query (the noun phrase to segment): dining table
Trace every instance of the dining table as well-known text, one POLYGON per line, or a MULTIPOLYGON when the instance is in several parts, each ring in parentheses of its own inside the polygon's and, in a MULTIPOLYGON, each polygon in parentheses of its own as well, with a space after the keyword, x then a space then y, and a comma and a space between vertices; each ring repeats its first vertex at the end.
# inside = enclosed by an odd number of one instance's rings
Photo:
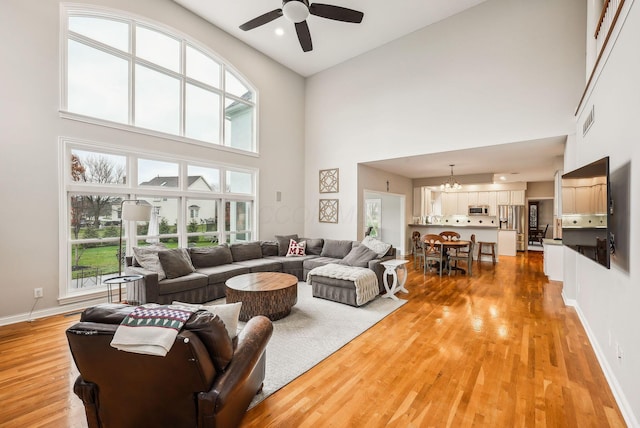
MULTIPOLYGON (((443 246, 443 250, 446 250, 445 253, 447 256, 447 264, 451 263, 449 262, 448 255, 449 249, 454 249, 456 250, 470 246, 471 242, 466 240, 444 240, 440 242, 442 242, 443 246)), ((451 266, 449 270, 454 270, 459 271, 464 274, 466 273, 466 270, 457 266, 451 266)))

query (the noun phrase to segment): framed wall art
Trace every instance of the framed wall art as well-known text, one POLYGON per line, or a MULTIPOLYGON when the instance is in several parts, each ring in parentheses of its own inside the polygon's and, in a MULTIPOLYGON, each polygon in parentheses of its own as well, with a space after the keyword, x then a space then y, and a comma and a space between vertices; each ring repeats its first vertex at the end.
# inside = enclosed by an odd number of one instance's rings
POLYGON ((339 190, 339 169, 334 169, 319 170, 319 193, 337 193, 339 190))
POLYGON ((328 223, 338 223, 339 199, 319 199, 319 222, 328 223))

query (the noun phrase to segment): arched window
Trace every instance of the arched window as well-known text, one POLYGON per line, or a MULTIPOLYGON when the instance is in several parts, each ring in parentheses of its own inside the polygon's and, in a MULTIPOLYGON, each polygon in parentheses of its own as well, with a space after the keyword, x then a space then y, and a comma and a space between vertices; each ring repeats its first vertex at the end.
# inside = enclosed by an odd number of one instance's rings
POLYGON ((156 133, 180 137, 186 141, 202 143, 252 152, 256 152, 256 92, 240 74, 206 48, 178 33, 138 18, 97 9, 81 9, 67 5, 64 9, 63 92, 60 109, 66 117, 120 127, 124 125, 137 132, 156 133))

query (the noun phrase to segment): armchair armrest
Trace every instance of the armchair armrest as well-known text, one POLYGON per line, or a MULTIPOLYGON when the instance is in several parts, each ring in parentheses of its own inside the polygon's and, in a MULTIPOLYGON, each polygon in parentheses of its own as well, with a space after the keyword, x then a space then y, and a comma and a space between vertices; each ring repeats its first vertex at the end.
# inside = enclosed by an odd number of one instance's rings
POLYGON ((232 360, 224 372, 214 382, 209 392, 202 392, 198 394, 198 409, 200 426, 237 426, 241 420, 255 394, 260 390, 264 377, 264 352, 273 331, 273 326, 270 320, 263 316, 258 316, 249 320, 238 336, 238 344, 232 360))
POLYGON ((149 270, 145 269, 141 267, 127 266, 125 269, 125 273, 130 274, 138 274, 143 276, 142 283, 143 297, 142 302, 149 303, 158 302, 159 295, 158 278, 158 274, 149 270))

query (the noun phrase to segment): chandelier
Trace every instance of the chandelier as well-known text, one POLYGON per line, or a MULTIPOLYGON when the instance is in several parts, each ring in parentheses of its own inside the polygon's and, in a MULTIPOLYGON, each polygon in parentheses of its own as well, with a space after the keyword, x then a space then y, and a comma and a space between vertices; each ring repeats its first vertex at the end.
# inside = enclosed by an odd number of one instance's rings
POLYGON ((440 186, 441 190, 452 190, 450 189, 458 190, 462 188, 462 187, 455 178, 453 174, 453 170, 454 164, 450 164, 451 172, 451 174, 445 182, 440 186))

